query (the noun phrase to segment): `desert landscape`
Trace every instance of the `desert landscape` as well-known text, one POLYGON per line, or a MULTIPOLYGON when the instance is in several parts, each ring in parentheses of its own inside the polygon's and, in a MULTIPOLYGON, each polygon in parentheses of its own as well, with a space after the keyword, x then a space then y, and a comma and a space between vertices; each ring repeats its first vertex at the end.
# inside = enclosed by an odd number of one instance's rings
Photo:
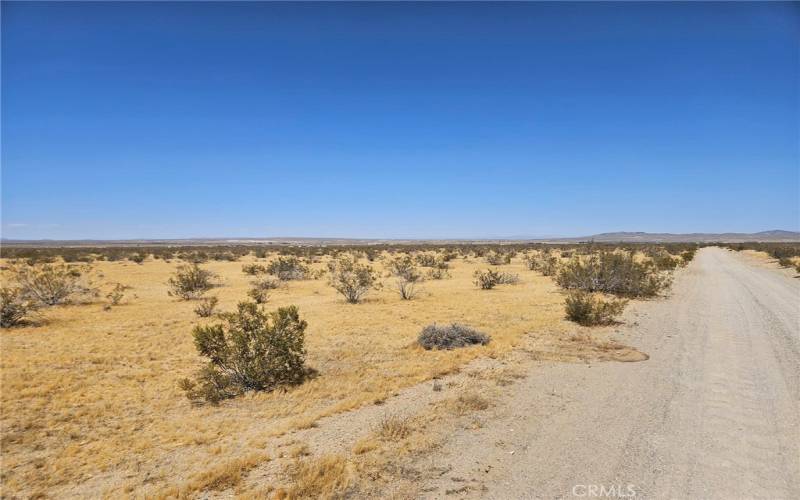
POLYGON ((543 499, 800 500, 800 86, 800 2, 336 1, 1 1, 0 12, 0 500, 54 499, 483 500, 543 499))
MULTIPOLYGON (((647 348, 664 334, 644 334, 643 319, 620 319, 622 308, 657 307, 669 297, 673 278, 704 271, 693 262, 696 244, 547 245, 534 243, 527 245, 380 246, 208 247, 155 247, 154 253, 139 247, 9 247, 3 252, 3 287, 20 295, 4 296, 2 346, 3 493, 10 497, 111 497, 128 495, 160 498, 210 496, 333 497, 370 494, 424 495, 419 479, 410 476, 413 464, 455 446, 451 436, 496 427, 486 410, 502 404, 503 393, 531 378, 541 384, 540 371, 562 363, 579 366, 620 362, 621 371, 655 355, 647 348), (180 381, 192 377, 207 361, 196 349, 197 327, 219 324, 243 302, 267 311, 295 305, 307 325, 303 345, 308 376, 264 390, 244 389, 213 396, 192 394, 180 381), (342 262, 371 272, 354 304, 340 283, 342 262), (208 283, 180 297, 174 279, 191 268, 208 272, 208 283), (455 323, 486 337, 458 344, 460 331, 425 341, 425 327, 446 328, 455 323), (28 315, 7 323, 13 305, 29 305, 28 315), (52 306, 32 298, 67 288, 52 306), (638 326, 637 343, 618 333, 623 326, 638 326), (578 312, 564 305, 571 300, 582 300, 578 312)), ((766 268, 784 288, 775 292, 796 306, 800 248, 796 243, 728 244, 741 252, 736 265, 766 268)), ((785 390, 796 400, 796 333, 797 308, 784 309, 789 335, 776 373, 784 375, 785 390)), ((736 250, 700 249, 703 263, 736 250)), ((553 395, 565 390, 565 381, 546 378, 553 395)), ((471 477, 462 492, 479 492, 471 477)), ((525 397, 542 397, 539 386, 525 397)), ((676 300, 693 301, 681 290, 676 300)), ((521 489, 507 494, 526 496, 521 489)), ((767 358, 763 369, 776 363, 767 358)), ((526 403, 516 395, 514 405, 526 403)))

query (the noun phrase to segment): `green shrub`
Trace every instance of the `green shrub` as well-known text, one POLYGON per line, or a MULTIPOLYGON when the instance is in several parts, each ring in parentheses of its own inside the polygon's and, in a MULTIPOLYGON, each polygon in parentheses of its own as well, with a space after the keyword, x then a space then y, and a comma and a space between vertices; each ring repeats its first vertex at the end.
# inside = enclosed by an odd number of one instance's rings
POLYGON ((213 315, 218 304, 219 300, 217 296, 213 296, 202 299, 199 303, 194 309, 195 314, 200 317, 209 317, 213 315))
POLYGON ((520 280, 519 275, 517 274, 505 272, 501 272, 499 275, 498 284, 509 284, 511 285, 518 284, 520 280))
POLYGON ((379 288, 378 277, 371 266, 358 263, 354 256, 346 254, 342 254, 328 264, 330 276, 329 277, 331 286, 344 296, 348 303, 358 303, 366 293, 375 288, 379 288))
POLYGON ((558 270, 559 258, 551 254, 550 250, 546 249, 544 252, 540 253, 527 254, 522 257, 529 270, 539 271, 543 276, 552 276, 556 274, 558 270))
POLYGON ((194 263, 189 265, 180 265, 173 276, 167 281, 170 288, 169 296, 177 296, 185 300, 197 298, 201 296, 214 287, 213 279, 217 276, 213 272, 199 267, 198 263, 194 263))
POLYGON ((680 263, 681 265, 681 260, 677 258, 673 257, 667 252, 664 252, 653 257, 653 262, 658 270, 673 270, 677 268, 680 263))
POLYGON ((135 253, 128 256, 128 259, 133 262, 137 264, 142 264, 146 259, 147 255, 143 253, 135 253))
POLYGON ((390 273, 394 276, 398 292, 402 300, 412 300, 418 291, 418 285, 423 279, 415 264, 414 259, 409 255, 404 255, 391 260, 388 265, 390 273))
POLYGON ((282 256, 269 263, 266 269, 268 273, 275 276, 283 281, 306 279, 309 273, 309 269, 298 257, 292 256, 282 256))
POLYGON ((493 265, 505 265, 511 263, 511 254, 507 252, 494 251, 490 251, 485 255, 485 259, 488 264, 493 265))
POLYGON ((267 272, 267 268, 262 265, 253 263, 254 264, 246 264, 242 266, 242 273, 249 275, 254 275, 263 274, 267 272))
POLYGON ((49 306, 65 303, 78 295, 91 293, 95 291, 83 282, 83 270, 62 264, 43 264, 32 266, 23 266, 14 270, 14 278, 17 283, 23 298, 42 305, 49 306))
POLYGON ((425 267, 436 267, 439 261, 438 254, 433 253, 424 252, 426 253, 420 253, 415 256, 415 259, 420 266, 425 267))
POLYGON ((448 350, 473 345, 484 345, 488 344, 490 340, 489 336, 468 326, 455 323, 446 326, 428 325, 423 329, 418 338, 418 343, 427 350, 435 348, 448 350))
POLYGON ((34 312, 37 307, 36 303, 26 299, 20 288, 2 288, 0 291, 0 327, 7 328, 24 325, 29 319, 30 314, 34 312))
POLYGON ((697 249, 695 248, 691 248, 680 253, 682 254, 680 254, 683 264, 684 265, 686 265, 693 260, 696 254, 697 249))
POLYGON ((278 278, 271 276, 265 276, 251 282, 251 288, 248 292, 248 296, 252 298, 257 304, 261 304, 266 303, 269 297, 271 290, 277 289, 280 286, 281 282, 278 278))
POLYGON ((493 289, 496 285, 500 284, 501 278, 501 274, 490 269, 484 271, 476 270, 474 274, 474 284, 483 290, 488 290, 493 289))
POLYGON ((120 304, 124 297, 125 293, 130 287, 117 282, 114 287, 106 296, 109 302, 109 305, 115 306, 120 304))
POLYGON ((593 294, 581 291, 571 291, 565 301, 566 315, 568 319, 584 326, 611 324, 615 322, 615 318, 622 313, 627 301, 619 300, 606 301, 596 298, 593 294))
POLYGON ((654 264, 649 261, 637 262, 631 253, 603 252, 583 258, 575 257, 561 267, 556 279, 557 283, 564 288, 582 290, 588 292, 600 292, 623 296, 636 297, 646 297, 655 296, 669 285, 669 278, 660 274, 654 264))
POLYGON ((305 367, 305 354, 304 337, 307 323, 299 318, 298 310, 295 306, 283 307, 267 314, 254 303, 241 302, 236 312, 221 314, 222 323, 209 326, 196 326, 193 331, 195 345, 200 355, 209 359, 208 365, 198 373, 195 380, 184 379, 178 382, 190 400, 197 403, 204 401, 215 404, 224 399, 234 397, 247 391, 271 391, 281 386, 298 384, 305 380, 312 372, 305 367))
POLYGON ((437 280, 445 279, 451 276, 447 269, 444 269, 436 267, 428 270, 426 276, 428 279, 437 280))

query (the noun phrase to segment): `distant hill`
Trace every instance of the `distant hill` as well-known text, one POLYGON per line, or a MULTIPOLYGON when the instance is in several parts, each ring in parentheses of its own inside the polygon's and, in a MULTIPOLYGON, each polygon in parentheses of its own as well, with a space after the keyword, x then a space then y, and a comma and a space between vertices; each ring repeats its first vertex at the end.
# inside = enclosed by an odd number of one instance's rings
POLYGON ((623 242, 627 243, 640 242, 696 242, 700 243, 715 242, 724 242, 728 243, 745 242, 800 242, 800 232, 780 230, 771 230, 754 233, 688 233, 684 234, 662 233, 630 232, 623 232, 603 233, 581 238, 573 238, 555 239, 551 241, 583 241, 592 240, 598 242, 623 242))

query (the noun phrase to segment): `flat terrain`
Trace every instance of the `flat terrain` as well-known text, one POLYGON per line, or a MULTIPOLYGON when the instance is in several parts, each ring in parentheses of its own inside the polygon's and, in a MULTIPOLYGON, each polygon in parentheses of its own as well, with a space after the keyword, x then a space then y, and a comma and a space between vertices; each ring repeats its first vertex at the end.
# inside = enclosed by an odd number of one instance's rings
MULTIPOLYGON (((449 279, 424 281, 422 293, 412 301, 400 301, 390 277, 360 305, 346 304, 323 279, 292 281, 273 293, 267 308, 297 303, 307 323, 308 362, 321 376, 285 392, 248 395, 213 406, 192 407, 176 384, 203 364, 192 343, 191 327, 209 322, 191 312, 197 303, 168 297, 166 282, 179 262, 95 262, 91 273, 104 293, 116 282, 131 286, 122 305, 105 308, 103 299, 46 309, 44 323, 2 332, 2 403, 3 495, 63 497, 135 496, 196 498, 337 497, 346 492, 355 496, 407 498, 516 498, 589 496, 589 488, 648 498, 800 498, 800 280, 759 253, 704 248, 687 267, 679 269, 668 297, 630 303, 619 326, 586 329, 564 320, 564 294, 550 279, 526 268, 519 257, 496 269, 519 274, 521 283, 483 292, 472 283, 472 272, 490 267, 477 256, 451 260, 449 279), (451 351, 423 351, 414 342, 423 325, 450 321, 467 323, 493 335, 490 345, 451 351)), ((243 264, 269 261, 248 256, 237 262, 208 262, 203 266, 219 274, 220 286, 212 291, 226 311, 245 298, 251 278, 242 272, 243 264)), ((371 264, 384 273, 383 257, 371 264)), ((312 265, 322 270, 327 256, 312 265)))
POLYGON ((529 364, 529 375, 501 399, 479 429, 461 428, 431 457, 425 457, 426 469, 445 472, 430 475, 419 490, 427 497, 464 496, 494 498, 550 498, 588 496, 601 486, 622 496, 635 490, 637 498, 800 498, 800 281, 789 273, 765 266, 752 257, 716 248, 706 248, 678 275, 668 300, 633 304, 625 314, 626 324, 617 337, 649 354, 650 360, 641 363, 529 364))
MULTIPOLYGON (((195 316, 196 301, 182 301, 168 295, 167 281, 180 262, 149 259, 140 265, 132 262, 94 262, 91 273, 102 296, 88 303, 47 308, 42 325, 1 331, 3 490, 26 497, 39 493, 54 496, 93 497, 128 493, 166 495, 223 488, 215 479, 240 468, 242 459, 251 465, 274 459, 275 440, 283 435, 314 426, 319 418, 384 401, 401 389, 454 371, 479 356, 499 357, 514 348, 528 330, 556 333, 570 327, 563 319, 563 295, 551 280, 525 268, 519 259, 501 269, 520 274, 521 283, 482 292, 472 282, 472 272, 489 267, 481 258, 453 260, 448 279, 425 281, 418 297, 411 301, 400 300, 392 278, 383 277, 384 288, 370 293, 362 304, 347 304, 324 279, 292 281, 272 294, 266 308, 296 304, 307 323, 308 364, 319 371, 321 376, 287 392, 248 395, 217 406, 192 407, 176 382, 192 374, 205 363, 193 346, 192 326, 215 321, 195 316), (451 351, 423 351, 415 342, 422 326, 453 321, 469 324, 493 336, 489 346, 451 351), (115 282, 130 286, 123 303, 105 311, 103 297, 115 282)), ((219 297, 221 311, 232 311, 238 301, 246 300, 252 277, 242 273, 242 265, 257 261, 250 255, 236 262, 208 262, 202 266, 218 274, 220 285, 208 294, 219 297)), ((381 262, 372 263, 383 274, 381 262)))

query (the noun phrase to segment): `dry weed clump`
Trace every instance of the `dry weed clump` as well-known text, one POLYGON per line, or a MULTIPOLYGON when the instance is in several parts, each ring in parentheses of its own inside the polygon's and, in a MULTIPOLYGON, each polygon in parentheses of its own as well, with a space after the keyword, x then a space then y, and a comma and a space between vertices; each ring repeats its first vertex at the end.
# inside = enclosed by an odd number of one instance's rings
POLYGON ((475 411, 480 411, 488 409, 490 406, 489 400, 482 396, 474 392, 467 392, 460 395, 455 399, 451 401, 450 405, 454 412, 460 415, 465 415, 475 411))
POLYGON ((446 326, 441 326, 434 324, 426 326, 419 335, 418 342, 421 346, 427 350, 434 349, 443 349, 447 350, 474 345, 486 345, 491 341, 489 336, 475 329, 461 324, 454 323, 446 326))
POLYGON ((288 469, 288 473, 291 480, 291 485, 288 489, 277 491, 276 498, 323 498, 328 499, 343 498, 351 485, 353 473, 352 468, 346 459, 338 455, 327 455, 315 460, 307 459, 296 463, 288 469))
POLYGON ((411 434, 412 429, 408 418, 395 415, 386 415, 380 422, 376 433, 381 439, 389 441, 398 441, 407 437, 411 434))
POLYGON ((262 463, 270 459, 266 454, 252 453, 244 457, 224 462, 202 472, 193 474, 186 483, 176 488, 169 488, 161 492, 161 498, 192 498, 198 493, 210 491, 223 491, 239 485, 248 472, 262 463))

